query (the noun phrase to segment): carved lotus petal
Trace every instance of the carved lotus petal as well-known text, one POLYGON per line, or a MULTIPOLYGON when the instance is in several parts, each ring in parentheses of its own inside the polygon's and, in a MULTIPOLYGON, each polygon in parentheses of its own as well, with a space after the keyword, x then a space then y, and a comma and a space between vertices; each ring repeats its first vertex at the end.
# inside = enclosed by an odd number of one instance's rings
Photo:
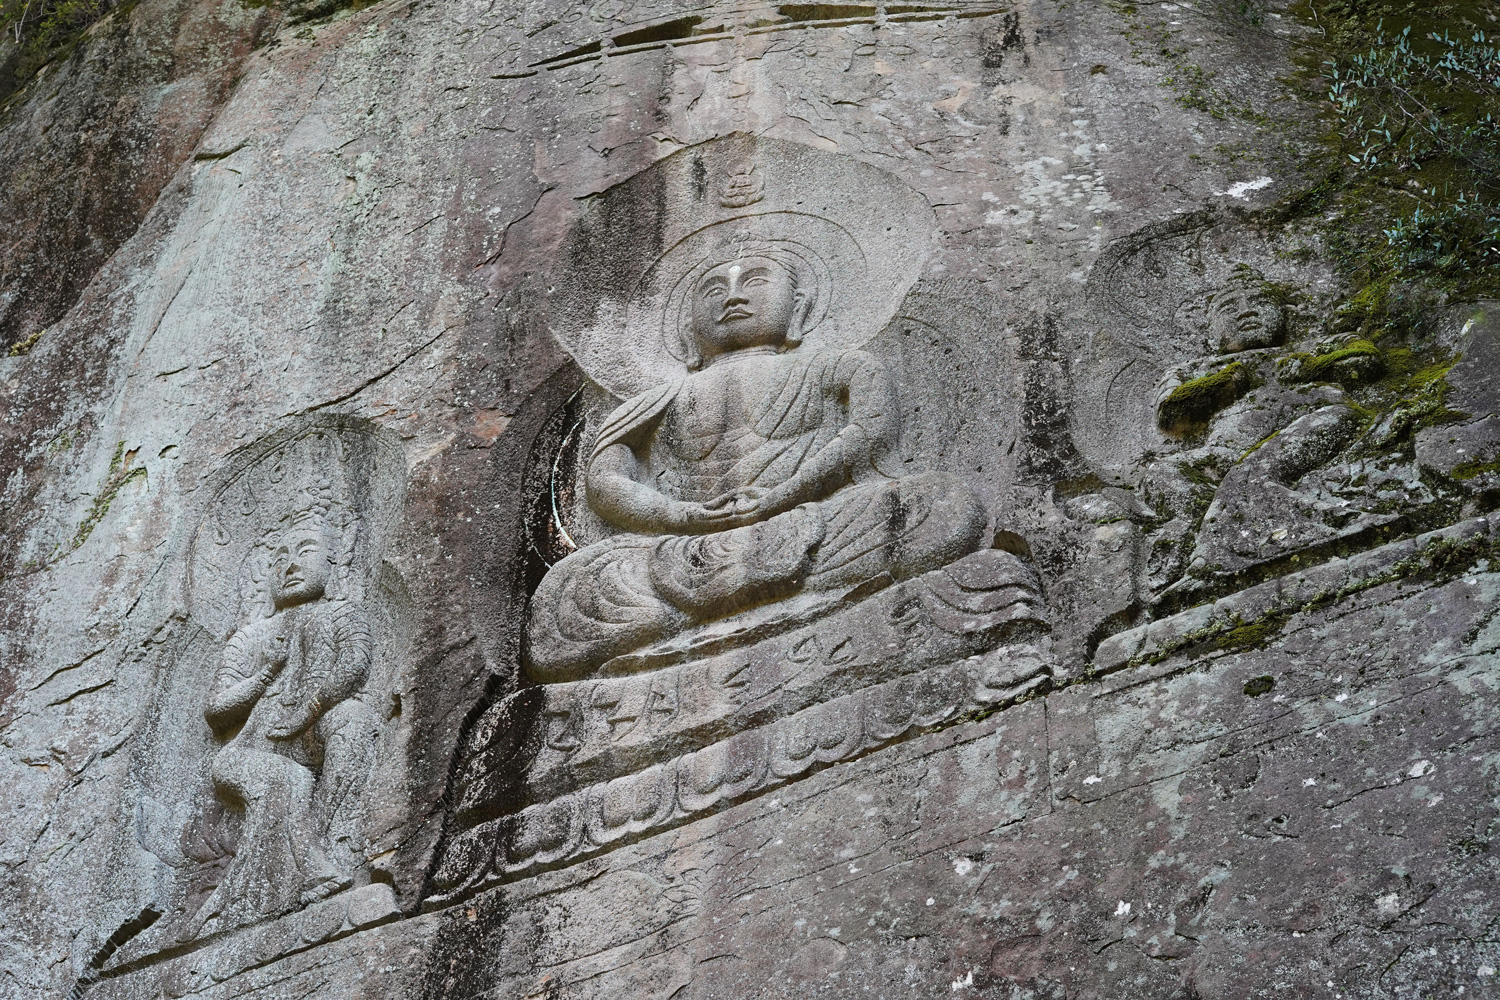
POLYGON ((857 700, 846 699, 833 704, 807 710, 775 726, 775 746, 771 761, 772 770, 778 777, 788 777, 802 772, 815 763, 830 763, 845 759, 857 751, 863 741, 864 729, 857 700))
POLYGON ((495 849, 495 830, 493 824, 483 824, 458 834, 445 847, 441 862, 433 876, 435 887, 441 891, 451 891, 464 885, 477 874, 485 870, 495 849))
POLYGON ((916 679, 908 677, 899 679, 868 691, 865 696, 865 725, 871 737, 877 740, 888 740, 905 731, 910 725, 917 708, 916 679))
POLYGON ((297 922, 299 926, 301 940, 309 944, 321 942, 335 935, 344 924, 345 918, 346 902, 342 896, 337 896, 329 900, 309 907, 298 915, 297 922))
POLYGON ((658 811, 669 790, 664 778, 664 768, 658 766, 641 773, 613 780, 606 785, 599 801, 599 816, 606 828, 612 829, 629 823, 648 819, 658 811))
POLYGON ((570 795, 526 810, 519 816, 512 839, 510 855, 511 865, 517 865, 531 860, 546 861, 565 853, 576 843, 581 832, 578 813, 579 804, 575 796, 570 795))
POLYGON ((731 799, 755 787, 764 776, 769 756, 767 740, 764 731, 750 731, 686 756, 682 761, 678 779, 679 802, 684 810, 691 812, 707 808, 724 799, 731 799))
POLYGON ((963 686, 956 675, 918 677, 916 685, 913 723, 919 726, 933 726, 951 717, 964 700, 963 686))

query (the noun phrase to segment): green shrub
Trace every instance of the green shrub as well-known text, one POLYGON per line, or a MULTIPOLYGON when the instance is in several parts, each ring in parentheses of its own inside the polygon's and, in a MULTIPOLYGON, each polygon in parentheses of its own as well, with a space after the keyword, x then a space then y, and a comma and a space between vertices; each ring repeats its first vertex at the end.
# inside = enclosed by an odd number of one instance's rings
POLYGON ((0 0, 0 30, 5 37, 0 46, 0 101, 4 101, 21 88, 45 65, 71 48, 87 28, 108 13, 114 5, 113 0, 0 0))
POLYGON ((1417 283, 1447 292, 1482 293, 1500 288, 1500 48, 1483 25, 1492 21, 1489 11, 1476 4, 1437 4, 1421 10, 1389 2, 1314 4, 1309 8, 1327 37, 1321 65, 1335 137, 1345 171, 1337 248, 1365 281, 1417 283), (1412 20, 1399 31, 1388 32, 1379 13, 1412 20))

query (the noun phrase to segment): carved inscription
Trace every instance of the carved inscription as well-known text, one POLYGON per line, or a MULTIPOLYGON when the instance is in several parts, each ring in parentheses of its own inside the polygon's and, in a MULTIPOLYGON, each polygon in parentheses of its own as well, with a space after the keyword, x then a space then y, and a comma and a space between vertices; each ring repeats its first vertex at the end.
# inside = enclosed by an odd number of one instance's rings
POLYGON ((476 730, 475 741, 496 739, 503 720, 519 718, 522 706, 539 697, 546 736, 531 753, 474 753, 456 788, 460 815, 493 815, 495 803, 526 803, 521 811, 458 834, 447 844, 437 879, 444 892, 466 892, 476 878, 507 878, 536 866, 583 856, 630 834, 671 825, 828 764, 851 759, 919 730, 941 727, 1044 689, 1051 676, 1042 602, 1035 576, 1018 557, 998 550, 985 550, 866 598, 818 622, 747 647, 632 676, 590 679, 525 689, 498 704, 476 730), (476 873, 470 844, 482 839, 511 860, 488 874, 476 873))
POLYGON ((941 727, 1010 704, 1043 690, 1050 679, 1051 649, 1044 643, 1019 645, 889 680, 810 707, 628 775, 595 783, 462 832, 450 842, 434 880, 441 894, 433 902, 532 873, 540 867, 576 861, 601 852, 623 838, 669 827, 802 777, 811 771, 861 756, 914 733, 941 727))

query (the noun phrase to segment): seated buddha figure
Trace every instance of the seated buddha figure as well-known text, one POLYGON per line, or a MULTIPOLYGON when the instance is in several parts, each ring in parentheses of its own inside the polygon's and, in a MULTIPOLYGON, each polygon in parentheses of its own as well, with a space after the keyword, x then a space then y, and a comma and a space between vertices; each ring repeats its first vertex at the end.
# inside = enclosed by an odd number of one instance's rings
POLYGON ((900 424, 890 375, 874 357, 860 350, 801 347, 803 325, 819 292, 801 257, 769 242, 728 248, 694 285, 680 348, 688 373, 623 402, 605 421, 592 448, 584 482, 591 509, 623 532, 579 549, 551 567, 533 596, 527 626, 526 664, 533 679, 549 683, 586 677, 609 659, 717 620, 804 594, 841 591, 878 578, 901 580, 941 566, 980 548, 988 517, 971 489, 956 476, 928 471, 894 479, 878 470, 876 460, 896 443, 900 424))

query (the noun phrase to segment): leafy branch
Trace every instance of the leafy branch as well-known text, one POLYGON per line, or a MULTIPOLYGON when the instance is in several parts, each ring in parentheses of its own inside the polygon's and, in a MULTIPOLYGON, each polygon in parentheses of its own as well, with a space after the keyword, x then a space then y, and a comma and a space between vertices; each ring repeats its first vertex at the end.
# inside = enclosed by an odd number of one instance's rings
POLYGON ((78 39, 87 28, 108 13, 114 5, 113 0, 0 0, 0 64, 0 101, 21 87, 43 66, 78 39))
POLYGON ((1492 284, 1500 270, 1500 68, 1500 48, 1485 30, 1476 27, 1455 37, 1450 29, 1415 32, 1411 26, 1389 35, 1380 21, 1359 49, 1345 48, 1323 62, 1327 98, 1339 144, 1355 190, 1400 193, 1407 207, 1391 205, 1362 256, 1371 270, 1454 287, 1492 284))

